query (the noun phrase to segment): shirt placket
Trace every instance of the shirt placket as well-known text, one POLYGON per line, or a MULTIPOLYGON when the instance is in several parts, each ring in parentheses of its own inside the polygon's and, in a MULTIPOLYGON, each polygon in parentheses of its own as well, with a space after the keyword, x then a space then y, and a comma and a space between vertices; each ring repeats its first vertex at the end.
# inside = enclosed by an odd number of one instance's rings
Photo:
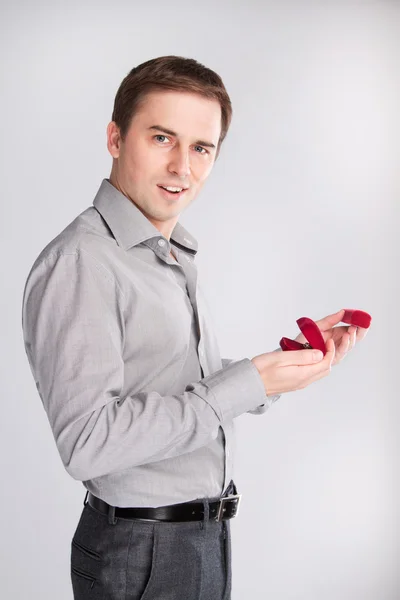
POLYGON ((205 377, 210 374, 210 367, 208 363, 205 345, 206 341, 201 326, 201 319, 198 311, 197 294, 197 285, 198 281, 197 270, 190 257, 180 252, 180 258, 183 260, 181 264, 186 277, 189 297, 193 308, 196 320, 199 339, 198 351, 199 361, 203 372, 203 376, 205 377))

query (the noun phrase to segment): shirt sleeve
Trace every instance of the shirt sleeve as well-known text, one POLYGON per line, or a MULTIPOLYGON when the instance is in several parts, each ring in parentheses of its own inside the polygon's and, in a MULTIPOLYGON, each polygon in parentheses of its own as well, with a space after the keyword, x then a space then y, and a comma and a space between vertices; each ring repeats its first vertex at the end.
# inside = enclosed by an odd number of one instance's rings
POLYGON ((180 395, 161 395, 155 391, 145 391, 122 397, 124 377, 124 296, 112 273, 85 249, 69 253, 64 252, 52 253, 34 264, 26 281, 22 306, 22 324, 25 348, 36 386, 48 418, 61 459, 67 472, 75 479, 83 481, 142 464, 150 463, 191 452, 217 438, 220 425, 263 403, 265 394, 259 372, 248 358, 237 361, 199 381, 190 383, 180 395))
MULTIPOLYGON (((281 396, 281 394, 268 397, 264 392, 264 402, 258 406, 254 409, 247 410, 246 412, 250 414, 257 415, 261 415, 265 413, 271 405, 277 401, 281 396)), ((227 366, 234 361, 234 359, 222 358, 222 364, 223 368, 227 366)), ((256 367, 252 363, 254 367, 257 371, 257 373, 261 380, 262 381, 261 377, 256 367)), ((280 347, 273 351, 283 351, 280 347)))

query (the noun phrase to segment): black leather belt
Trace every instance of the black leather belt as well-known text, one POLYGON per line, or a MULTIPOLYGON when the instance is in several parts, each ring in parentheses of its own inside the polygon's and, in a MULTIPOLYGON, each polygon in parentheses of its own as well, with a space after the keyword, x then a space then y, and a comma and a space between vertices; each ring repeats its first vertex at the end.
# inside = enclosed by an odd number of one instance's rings
MULTIPOLYGON (((112 508, 115 516, 127 519, 138 519, 156 521, 194 521, 203 520, 204 516, 204 504, 201 502, 190 502, 158 507, 112 507, 107 503, 89 492, 87 492, 84 504, 88 503, 95 509, 107 516, 112 508)), ((241 494, 235 494, 220 498, 221 499, 209 503, 209 516, 210 520, 218 521, 230 519, 237 516, 241 498, 241 494)))

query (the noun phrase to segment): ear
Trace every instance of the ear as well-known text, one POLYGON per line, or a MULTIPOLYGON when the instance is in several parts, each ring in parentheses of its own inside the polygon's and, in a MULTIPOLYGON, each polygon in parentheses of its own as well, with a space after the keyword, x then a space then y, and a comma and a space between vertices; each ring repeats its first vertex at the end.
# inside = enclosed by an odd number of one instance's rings
POLYGON ((120 153, 121 143, 121 139, 119 127, 117 125, 113 120, 107 125, 107 147, 109 152, 114 159, 118 158, 120 153))

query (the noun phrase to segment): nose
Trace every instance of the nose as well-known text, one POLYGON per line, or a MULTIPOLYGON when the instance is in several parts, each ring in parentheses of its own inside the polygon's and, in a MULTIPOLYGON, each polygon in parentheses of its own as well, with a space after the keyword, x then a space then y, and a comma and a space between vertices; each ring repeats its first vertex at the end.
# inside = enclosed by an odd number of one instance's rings
POLYGON ((190 169, 189 152, 184 148, 176 146, 171 154, 171 157, 168 169, 172 173, 176 175, 181 179, 185 178, 189 175, 191 171, 190 169))

